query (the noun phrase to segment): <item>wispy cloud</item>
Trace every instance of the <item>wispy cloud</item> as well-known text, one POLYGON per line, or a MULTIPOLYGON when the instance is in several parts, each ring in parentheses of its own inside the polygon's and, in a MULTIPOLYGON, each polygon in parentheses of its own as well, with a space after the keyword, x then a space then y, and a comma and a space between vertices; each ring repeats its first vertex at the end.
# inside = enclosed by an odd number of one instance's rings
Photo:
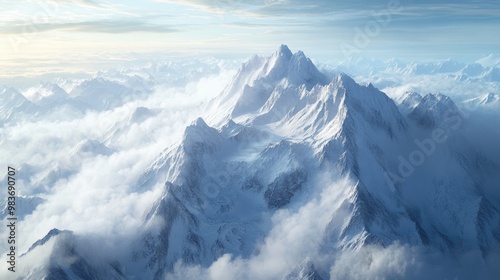
POLYGON ((39 3, 61 4, 74 4, 82 6, 91 7, 100 7, 108 5, 106 4, 101 1, 85 0, 38 0, 39 3))
POLYGON ((344 58, 346 52, 342 45, 354 46, 356 42, 369 42, 356 55, 379 57, 416 55, 420 59, 429 57, 438 58, 453 56, 471 60, 497 51, 500 43, 496 36, 492 36, 500 27, 500 6, 494 1, 478 0, 474 1, 414 0, 354 0, 350 1, 330 0, 307 1, 303 0, 146 0, 137 5, 117 0, 43 0, 21 1, 8 0, 0 22, 0 35, 10 35, 0 37, 0 52, 14 64, 17 54, 40 56, 41 52, 52 48, 38 47, 51 45, 74 53, 76 49, 86 52, 116 51, 118 46, 125 51, 150 50, 154 51, 177 50, 185 51, 214 50, 225 55, 229 52, 248 55, 256 52, 273 50, 276 45, 287 43, 303 50, 313 57, 344 58), (119 36, 100 36, 103 34, 122 34, 119 36), (399 5, 397 9, 389 11, 390 6, 399 5), (144 40, 135 40, 140 33, 144 40), (154 35, 176 32, 167 36, 154 35), (120 43, 115 39, 120 36, 120 43))
MULTIPOLYGON (((194 0, 158 0, 159 2, 174 3, 199 8, 212 13, 230 13, 237 12, 254 16, 287 17, 310 15, 314 15, 313 21, 318 18, 328 17, 331 20, 347 20, 366 19, 371 17, 381 10, 387 10, 393 7, 402 7, 394 14, 417 18, 424 24, 426 18, 434 18, 437 16, 442 19, 451 18, 458 20, 464 20, 464 18, 456 18, 464 16, 477 16, 483 18, 486 16, 491 16, 498 19, 498 6, 492 1, 454 1, 453 3, 442 1, 423 1, 401 0, 394 1, 380 0, 369 1, 363 0, 345 1, 327 0, 311 1, 289 0, 253 0, 249 1, 231 0, 216 0, 212 1, 194 0)), ((307 21, 312 20, 309 17, 307 21)))
POLYGON ((7 22, 0 26, 0 34, 21 34, 29 31, 29 33, 37 33, 56 30, 77 32, 96 33, 125 33, 140 32, 163 33, 169 33, 178 31, 178 29, 165 25, 151 24, 138 20, 101 20, 99 21, 73 22, 53 23, 41 23, 35 24, 27 22, 7 22))

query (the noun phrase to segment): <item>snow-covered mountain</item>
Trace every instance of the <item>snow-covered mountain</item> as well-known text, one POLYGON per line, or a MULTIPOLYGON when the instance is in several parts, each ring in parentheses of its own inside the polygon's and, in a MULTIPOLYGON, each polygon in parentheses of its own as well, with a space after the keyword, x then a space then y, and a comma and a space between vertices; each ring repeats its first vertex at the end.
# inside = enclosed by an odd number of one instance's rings
POLYGON ((39 114, 39 108, 34 104, 24 97, 20 92, 13 88, 2 86, 0 86, 0 126, 7 122, 30 115, 33 116, 39 114))
POLYGON ((117 107, 123 104, 127 101, 144 97, 147 92, 144 88, 141 90, 136 90, 120 83, 103 78, 97 77, 85 81, 74 87, 69 94, 78 102, 83 104, 94 110, 103 110, 117 107))
POLYGON ((486 153, 491 153, 495 154, 497 149, 495 148, 491 149, 490 146, 497 146, 494 143, 498 142, 498 135, 500 135, 499 122, 500 124, 500 95, 493 93, 487 93, 476 97, 462 101, 459 105, 467 114, 473 122, 479 124, 474 127, 473 131, 466 133, 470 136, 474 135, 476 138, 480 138, 483 143, 481 146, 486 150, 486 153))
POLYGON ((30 88, 24 92, 24 96, 28 98, 30 101, 36 103, 34 104, 40 103, 59 102, 64 101, 68 97, 66 91, 60 87, 56 84, 48 82, 44 82, 35 87, 30 88))
POLYGON ((98 264, 90 253, 89 248, 85 248, 85 240, 81 241, 82 237, 75 235, 72 231, 64 230, 52 229, 45 237, 35 242, 24 255, 20 256, 27 261, 43 262, 47 265, 34 268, 28 272, 20 271, 26 273, 23 279, 89 279, 124 279, 125 277, 119 263, 110 263, 98 264), (38 259, 33 259, 32 255, 36 255, 38 259))
POLYGON ((486 67, 492 66, 493 67, 500 67, 500 57, 497 56, 493 54, 490 54, 476 61, 478 63, 486 67))
POLYGON ((500 95, 492 93, 487 93, 478 97, 467 100, 464 101, 463 104, 472 108, 493 109, 499 109, 500 107, 500 95))
POLYGON ((337 62, 333 62, 322 65, 322 68, 327 69, 327 72, 344 72, 357 77, 362 76, 371 78, 386 77, 418 77, 427 76, 451 79, 457 81, 477 83, 500 83, 500 70, 499 65, 494 62, 486 62, 487 58, 471 63, 464 63, 448 59, 443 61, 423 62, 407 62, 396 59, 381 60, 356 57, 337 62))
POLYGON ((144 65, 130 68, 114 69, 99 72, 88 78, 72 79, 58 78, 53 81, 45 81, 33 86, 21 89, 16 89, 0 85, 0 124, 41 120, 47 119, 60 121, 80 117, 91 111, 96 112, 102 112, 115 109, 127 103, 146 99, 158 91, 167 91, 176 88, 180 89, 191 84, 195 84, 199 81, 236 67, 234 61, 211 58, 195 59, 194 58, 151 62, 144 65))
MULTIPOLYGON (((127 254, 109 254, 95 265, 81 249, 88 240, 74 237, 74 233, 55 230, 35 244, 20 260, 36 258, 35 250, 49 252, 43 266, 35 265, 24 270, 28 279, 41 271, 57 279, 164 279, 184 266, 205 269, 213 268, 229 254, 239 261, 234 265, 247 273, 233 274, 246 279, 335 279, 336 275, 330 273, 343 255, 374 247, 389 248, 395 244, 435 252, 456 261, 458 268, 467 256, 478 254, 479 262, 486 264, 491 256, 498 256, 500 248, 500 194, 496 188, 500 182, 498 173, 499 159, 483 152, 464 134, 470 124, 463 113, 449 97, 439 94, 420 95, 410 92, 394 101, 371 84, 362 86, 344 73, 329 79, 301 52, 293 53, 283 44, 271 57, 253 57, 243 65, 227 88, 206 106, 206 113, 186 127, 181 141, 163 152, 138 179, 136 191, 143 192, 158 184, 164 185, 163 193, 145 216, 143 224, 127 247, 127 254), (252 260, 265 260, 268 255, 284 260, 277 270, 250 271, 252 260), (287 244, 276 252, 273 241, 294 239, 298 244, 287 244), (76 259, 74 263, 62 263, 58 257, 76 259)), ((110 83, 97 79, 73 88, 70 94, 83 96, 110 83)), ((155 114, 148 108, 138 108, 126 122, 141 122, 155 114)), ((92 141, 81 144, 79 150, 98 150, 105 154, 109 152, 102 143, 92 141)), ((449 71, 463 67, 450 62, 431 71, 449 71)), ((421 277, 427 273, 416 266, 409 268, 413 276, 421 277)), ((403 270, 399 276, 409 276, 410 271, 403 270)), ((99 106, 108 104, 102 99, 99 106)))

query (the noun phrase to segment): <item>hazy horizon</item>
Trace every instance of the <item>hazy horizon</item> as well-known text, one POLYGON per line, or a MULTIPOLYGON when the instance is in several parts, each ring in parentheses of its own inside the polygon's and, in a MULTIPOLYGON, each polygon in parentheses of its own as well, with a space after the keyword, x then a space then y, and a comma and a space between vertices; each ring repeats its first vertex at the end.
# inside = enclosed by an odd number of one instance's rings
POLYGON ((50 73, 89 73, 121 66, 133 61, 154 60, 164 57, 199 56, 229 57, 243 60, 254 54, 265 55, 273 51, 281 44, 286 44, 294 51, 302 50, 311 58, 320 61, 337 61, 352 57, 364 57, 380 59, 396 58, 411 61, 439 60, 450 59, 470 63, 491 54, 496 56, 500 41, 496 36, 491 36, 500 26, 500 12, 494 1, 457 1, 450 3, 443 1, 406 1, 402 0, 374 1, 307 1, 287 0, 221 1, 175 0, 158 0, 142 1, 140 8, 129 1, 96 1, 86 0, 38 1, 5 1, 3 12, 4 16, 0 22, 0 62, 5 68, 0 73, 0 82, 10 81, 14 77, 33 77, 46 75, 50 73))

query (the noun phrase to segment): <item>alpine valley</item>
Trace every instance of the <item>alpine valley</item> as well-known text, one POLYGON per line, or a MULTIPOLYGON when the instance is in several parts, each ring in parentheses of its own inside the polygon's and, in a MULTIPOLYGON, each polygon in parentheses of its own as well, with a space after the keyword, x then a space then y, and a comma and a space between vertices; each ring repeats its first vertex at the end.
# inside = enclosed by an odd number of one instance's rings
MULTIPOLYGON (((109 235, 63 228, 38 233, 40 239, 20 254, 17 278, 23 279, 390 279, 496 279, 500 273, 500 141, 498 112, 500 95, 485 92, 459 102, 438 92, 425 94, 409 91, 392 98, 369 83, 363 86, 342 72, 319 70, 303 52, 292 53, 284 44, 269 57, 254 56, 242 65, 224 89, 202 107, 175 142, 161 145, 164 152, 153 155, 146 165, 133 165, 140 175, 129 179, 127 191, 138 196, 149 193, 153 198, 145 201, 140 222, 124 233, 109 235), (151 193, 159 185, 157 195, 151 193)), ((11 88, 0 88, 2 126, 8 127, 15 118, 59 118, 58 112, 73 111, 84 117, 87 110, 113 110, 128 102, 145 98, 151 92, 142 90, 156 80, 138 70, 135 74, 112 73, 74 84, 64 81, 45 83, 21 93, 11 88)), ((138 105, 126 118, 105 127, 103 134, 78 143, 63 163, 53 164, 48 172, 22 179, 35 191, 17 199, 23 202, 19 218, 32 217, 50 200, 43 190, 61 180, 71 181, 78 166, 120 154, 115 143, 125 143, 133 127, 149 123, 162 114, 161 110, 138 105)), ((499 69, 491 67, 471 74, 466 79, 478 79, 486 69, 491 77, 499 69)), ((158 66, 148 69, 166 80, 158 66)), ((87 196, 84 183, 75 196, 87 196)), ((455 72, 468 66, 449 63, 455 72)), ((115 177, 127 177, 126 171, 116 171, 115 177)), ((28 172, 34 168, 27 164, 20 169, 28 172)), ((126 224, 129 216, 115 218, 126 224)))

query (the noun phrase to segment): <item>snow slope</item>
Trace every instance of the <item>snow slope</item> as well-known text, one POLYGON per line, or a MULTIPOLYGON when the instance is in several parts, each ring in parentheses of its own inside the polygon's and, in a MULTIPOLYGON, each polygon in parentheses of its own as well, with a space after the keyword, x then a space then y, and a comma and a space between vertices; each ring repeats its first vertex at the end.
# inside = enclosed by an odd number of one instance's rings
MULTIPOLYGON (((346 74, 337 74, 330 80, 301 52, 293 53, 284 44, 268 58, 255 56, 245 63, 225 90, 207 105, 205 114, 186 127, 181 142, 163 151, 137 181, 137 191, 146 190, 158 184, 164 184, 163 194, 151 207, 131 244, 129 255, 111 256, 99 267, 82 265, 89 274, 104 271, 112 274, 93 274, 95 279, 126 279, 136 277, 143 279, 163 279, 183 266, 210 269, 229 255, 249 263, 242 277, 248 279, 336 279, 333 268, 340 256, 378 246, 389 249, 395 244, 426 249, 456 260, 459 267, 463 256, 478 252, 480 260, 486 262, 489 256, 498 254, 500 246, 500 198, 497 188, 500 179, 497 173, 499 160, 481 151, 473 141, 464 135, 470 125, 462 112, 449 97, 439 94, 422 95, 409 93, 395 101, 372 85, 361 86, 346 74), (280 263, 280 270, 252 271, 251 262, 267 255, 275 256, 266 260, 280 263), (268 250, 281 239, 308 245, 299 251, 299 244, 287 244, 289 250, 268 250), (108 264, 120 263, 123 269, 105 269, 108 264), (307 218, 290 225, 286 222, 302 215, 307 218), (304 215, 314 209, 317 216, 304 215)), ((73 279, 84 278, 73 268, 49 261, 45 269, 62 271, 73 279)), ((65 256, 70 253, 78 259, 86 259, 75 250, 67 250, 63 253, 47 248, 52 254, 65 256)), ((57 241, 62 248, 73 248, 78 242, 70 238, 57 241)), ((459 67, 451 62, 438 66, 445 71, 459 67)), ((137 109, 137 115, 148 117, 152 113, 146 109, 137 109)), ((97 145, 91 141, 80 146, 97 145)))

